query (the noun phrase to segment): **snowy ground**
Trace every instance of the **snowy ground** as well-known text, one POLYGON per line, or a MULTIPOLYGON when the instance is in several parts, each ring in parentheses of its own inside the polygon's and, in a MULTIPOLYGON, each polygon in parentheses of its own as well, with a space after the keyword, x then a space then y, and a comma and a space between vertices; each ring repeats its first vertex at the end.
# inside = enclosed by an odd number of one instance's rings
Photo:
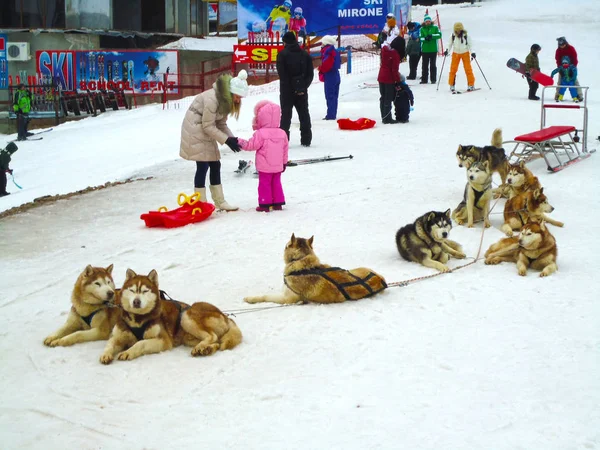
MULTIPOLYGON (((184 110, 162 111, 159 105, 111 113, 58 127, 39 142, 23 142, 12 164, 21 192, 9 182, 10 196, 0 199, 0 212, 44 195, 72 192, 90 186, 141 175, 154 178, 71 198, 0 220, 1 332, 0 447, 8 449, 218 448, 255 449, 600 449, 600 345, 598 289, 600 155, 553 175, 538 161, 531 164, 565 228, 551 227, 559 246, 558 272, 546 279, 517 276, 515 265, 485 266, 481 261, 457 272, 390 289, 370 300, 329 306, 307 305, 238 314, 235 319, 245 335, 239 348, 204 359, 191 358, 187 347, 103 367, 98 361, 104 342, 49 349, 41 341, 65 321, 73 282, 85 265, 115 265, 115 282, 122 284, 127 267, 143 273, 157 269, 162 289, 183 302, 208 301, 225 310, 257 308, 242 302, 244 296, 280 289, 283 248, 292 232, 304 237, 315 235, 315 248, 322 261, 348 268, 367 265, 385 276, 389 283, 432 274, 432 270, 400 260, 393 240, 396 230, 425 212, 457 207, 466 178, 453 157, 458 143, 487 144, 495 127, 502 126, 505 140, 539 128, 539 104, 526 100, 527 82, 504 66, 508 57, 524 58, 535 41, 543 47, 540 60, 544 72, 552 70, 556 36, 565 35, 579 51, 580 84, 590 86, 590 143, 600 132, 597 114, 600 107, 598 54, 600 3, 594 0, 534 2, 503 0, 484 2, 481 8, 444 7, 439 10, 446 39, 453 23, 460 19, 471 34, 479 61, 493 90, 489 90, 476 66, 478 93, 455 96, 447 93, 447 63, 438 93, 432 85, 414 87, 416 102, 409 125, 381 125, 363 132, 341 132, 334 123, 320 120, 326 113, 321 83, 314 84, 310 92, 314 139, 310 149, 300 148, 297 122, 292 131, 291 158, 354 154, 354 160, 291 168, 283 176, 288 205, 283 212, 255 213, 257 178, 232 174, 240 156, 223 150, 223 182, 227 200, 242 207, 239 212, 214 214, 207 222, 170 230, 145 228, 139 215, 164 205, 174 209, 178 192, 192 192, 194 165, 178 158, 179 132, 184 110)), ((357 89, 358 84, 376 77, 375 73, 343 77, 339 117, 378 117, 378 92, 374 89, 357 89)), ((252 104, 264 97, 277 101, 277 92, 245 99, 241 119, 228 121, 237 136, 250 137, 252 104)), ((482 229, 455 228, 450 235, 474 258, 478 252, 482 229)), ((484 232, 482 250, 501 238, 502 201, 493 209, 492 228, 484 232)), ((552 113, 550 123, 581 125, 578 113, 552 113)), ((450 260, 452 268, 464 262, 450 260)))

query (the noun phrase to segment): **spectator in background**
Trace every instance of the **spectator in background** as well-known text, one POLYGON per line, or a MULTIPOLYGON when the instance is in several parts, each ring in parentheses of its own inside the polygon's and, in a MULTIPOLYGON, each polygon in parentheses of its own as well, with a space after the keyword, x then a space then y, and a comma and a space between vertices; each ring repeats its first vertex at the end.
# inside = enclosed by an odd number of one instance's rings
POLYGON ((409 60, 409 75, 405 78, 408 80, 415 80, 417 76, 417 69, 419 61, 421 57, 420 24, 416 22, 408 22, 407 26, 409 39, 406 48, 409 60))
POLYGON ((420 84, 427 84, 430 76, 431 83, 435 84, 437 80, 437 67, 436 63, 437 57, 437 40, 441 39, 442 35, 437 26, 434 25, 430 16, 427 13, 424 17, 424 21, 420 29, 421 50, 422 60, 422 74, 420 84))
POLYGON ((301 145, 307 147, 311 145, 312 138, 311 123, 308 102, 308 89, 314 77, 314 72, 311 56, 299 46, 296 35, 292 32, 286 32, 283 36, 282 40, 285 46, 283 50, 278 53, 276 65, 280 83, 280 95, 281 117, 280 128, 285 131, 289 141, 292 112, 296 108, 300 123, 301 145))
POLYGON ((392 116, 392 105, 396 96, 396 84, 401 82, 399 70, 400 60, 400 52, 396 49, 400 47, 399 40, 405 40, 401 37, 397 37, 390 45, 386 41, 382 46, 380 56, 380 67, 377 80, 379 84, 380 100, 380 111, 383 124, 392 124, 399 123, 392 116))
POLYGON ((11 157, 18 149, 17 145, 11 142, 6 146, 6 148, 0 151, 0 198, 11 194, 6 190, 7 186, 7 180, 6 173, 12 174, 12 170, 10 169, 10 165, 11 157))
POLYGON ((326 36, 322 38, 321 61, 321 65, 319 68, 319 80, 324 83, 324 89, 327 106, 327 113, 324 120, 335 120, 337 116, 338 100, 339 95, 340 79, 339 69, 341 64, 341 60, 339 52, 336 48, 336 39, 332 36, 326 36))
POLYGON ((539 60, 538 54, 541 50, 541 46, 537 44, 533 44, 530 49, 530 52, 527 56, 525 60, 525 74, 529 87, 528 100, 540 100, 540 97, 536 95, 537 91, 539 87, 539 83, 535 81, 531 78, 530 71, 533 69, 540 71, 539 60))

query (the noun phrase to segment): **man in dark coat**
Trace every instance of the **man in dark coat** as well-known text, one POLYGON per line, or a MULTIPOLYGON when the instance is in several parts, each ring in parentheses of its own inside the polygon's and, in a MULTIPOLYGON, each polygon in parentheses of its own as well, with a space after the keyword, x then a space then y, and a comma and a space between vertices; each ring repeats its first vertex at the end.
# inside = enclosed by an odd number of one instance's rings
POLYGON ((288 32, 283 35, 284 49, 278 54, 276 66, 280 82, 280 97, 281 115, 280 128, 286 132, 289 140, 292 114, 292 108, 296 109, 300 122, 301 144, 307 147, 311 145, 312 138, 311 121, 308 106, 308 88, 312 82, 314 75, 314 71, 310 55, 298 45, 296 35, 292 32, 288 32))

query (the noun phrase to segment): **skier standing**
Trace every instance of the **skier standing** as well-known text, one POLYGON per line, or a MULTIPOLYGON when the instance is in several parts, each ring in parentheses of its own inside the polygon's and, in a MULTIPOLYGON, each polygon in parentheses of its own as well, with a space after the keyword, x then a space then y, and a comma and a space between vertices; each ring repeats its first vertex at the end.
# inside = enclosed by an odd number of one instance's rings
POLYGON ((6 173, 12 174, 12 171, 9 166, 10 166, 11 157, 18 149, 17 145, 11 142, 6 146, 6 148, 0 151, 0 197, 6 196, 10 194, 6 189, 7 185, 7 180, 6 173))
POLYGON ((462 60, 463 67, 467 78, 468 91, 473 91, 474 87, 475 79, 470 61, 470 58, 475 59, 476 55, 471 48, 472 43, 469 38, 466 30, 461 22, 456 22, 453 28, 453 32, 447 48, 444 53, 444 56, 448 56, 449 52, 453 50, 448 82, 450 86, 450 91, 455 92, 455 82, 459 64, 462 60))
POLYGON ((14 96, 13 109, 17 117, 17 122, 18 136, 17 141, 22 141, 28 139, 26 138, 32 134, 27 131, 29 120, 29 113, 31 109, 31 92, 26 89, 24 83, 19 83, 18 88, 14 96))

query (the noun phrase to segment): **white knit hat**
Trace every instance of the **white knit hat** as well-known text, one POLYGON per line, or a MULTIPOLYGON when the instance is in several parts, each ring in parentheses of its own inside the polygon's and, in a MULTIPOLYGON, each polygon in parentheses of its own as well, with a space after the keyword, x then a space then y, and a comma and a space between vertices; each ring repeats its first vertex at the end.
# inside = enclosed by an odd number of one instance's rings
POLYGON ((248 92, 248 85, 246 81, 248 75, 245 70, 241 70, 236 77, 232 78, 230 82, 230 90, 231 94, 236 94, 242 97, 247 96, 248 92))
POLYGON ((321 41, 323 45, 323 46, 330 45, 335 46, 337 42, 335 38, 335 37, 328 35, 326 36, 324 36, 321 41))

